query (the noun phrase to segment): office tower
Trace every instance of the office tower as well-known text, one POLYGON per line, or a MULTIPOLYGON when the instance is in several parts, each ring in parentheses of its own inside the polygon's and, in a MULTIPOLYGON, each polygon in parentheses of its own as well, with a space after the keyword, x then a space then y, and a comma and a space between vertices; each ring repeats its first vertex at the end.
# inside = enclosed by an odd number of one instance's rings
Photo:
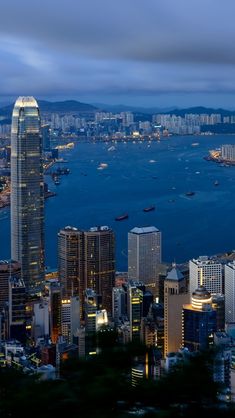
POLYGON ((50 312, 50 334, 52 342, 55 344, 57 341, 61 331, 61 299, 62 301, 61 292, 62 294, 61 289, 58 283, 51 283, 50 286, 49 290, 50 312))
POLYGON ((62 299, 61 304, 61 333, 62 335, 68 343, 73 343, 73 340, 76 335, 78 330, 80 327, 80 306, 79 297, 77 296, 73 296, 69 299, 62 299))
POLYGON ((115 326, 117 326, 122 318, 125 316, 126 312, 126 293, 123 288, 124 287, 113 287, 112 292, 112 316, 115 326))
POLYGON ((159 264, 161 263, 161 233, 156 227, 152 226, 150 227, 145 227, 141 228, 137 227, 133 228, 128 234, 128 275, 129 279, 142 280, 146 286, 147 285, 155 288, 157 277, 159 264))
POLYGON ((216 312, 212 306, 212 299, 211 295, 204 286, 199 286, 192 294, 191 300, 191 304, 185 304, 183 307, 183 346, 189 349, 189 351, 195 351, 207 349, 209 345, 213 343, 213 333, 216 332, 216 312))
POLYGON ((80 300, 78 296, 72 296, 70 299, 71 303, 70 307, 71 313, 71 322, 70 326, 71 332, 71 341, 72 343, 77 335, 77 334, 80 327, 80 300))
POLYGON ((20 263, 15 261, 9 260, 10 261, 4 260, 0 260, 0 313, 5 308, 9 301, 9 280, 10 276, 20 278, 21 276, 21 270, 20 263))
POLYGON ((97 332, 104 327, 108 325, 108 317, 106 309, 104 309, 96 311, 96 332, 97 332))
POLYGON ((221 331, 221 332, 225 330, 225 296, 220 294, 216 294, 212 295, 212 306, 215 311, 216 309, 216 327, 217 331, 221 331))
POLYGON ((33 97, 20 97, 16 100, 13 112, 12 119, 11 142, 11 258, 20 262, 21 266, 21 276, 25 283, 27 292, 40 288, 44 279, 44 192, 43 175, 42 152, 42 145, 40 129, 40 115, 38 105, 36 101, 33 97))
POLYGON ((102 308, 107 310, 108 314, 112 315, 112 289, 115 284, 115 246, 114 233, 108 226, 103 226, 99 227, 94 227, 89 230, 84 232, 84 241, 82 265, 84 278, 84 290, 87 288, 93 289, 97 295, 101 295, 102 301, 102 308))
POLYGON ((19 278, 12 277, 9 281, 9 318, 10 336, 12 339, 16 339, 22 342, 26 342, 26 291, 24 282, 19 278))
POLYGON ((227 323, 231 322, 235 322, 235 261, 232 262, 225 265, 225 322, 227 323))
POLYGON ((190 294, 201 285, 205 287, 207 291, 213 294, 223 294, 222 266, 222 264, 217 261, 210 259, 206 256, 202 256, 197 259, 190 260, 189 265, 189 278, 190 294))
POLYGON ((130 340, 132 341, 136 341, 136 342, 140 341, 141 331, 141 322, 143 306, 143 291, 138 288, 135 283, 131 282, 128 284, 127 297, 127 310, 128 318, 130 322, 130 340))
POLYGON ((182 312, 183 304, 188 303, 190 298, 187 292, 186 279, 180 271, 175 265, 168 274, 165 280, 164 285, 164 357, 171 352, 177 352, 180 348, 182 344, 182 312))
POLYGON ((93 289, 86 289, 85 292, 85 304, 84 302, 85 310, 85 325, 86 333, 95 333, 96 331, 96 313, 98 309, 98 305, 97 296, 93 289))
POLYGON ((50 149, 50 134, 51 136, 50 129, 50 125, 46 124, 44 125, 42 125, 41 130, 42 134, 42 138, 43 150, 45 151, 49 151, 50 149))
POLYGON ((63 296, 65 298, 69 298, 73 295, 81 295, 81 277, 80 279, 81 266, 82 236, 82 232, 76 228, 68 226, 58 232, 58 265, 59 279, 61 284, 63 296))
POLYGON ((35 342, 38 338, 43 337, 41 338, 49 337, 50 333, 49 322, 49 304, 47 300, 43 299, 33 305, 33 328, 32 332, 35 342))

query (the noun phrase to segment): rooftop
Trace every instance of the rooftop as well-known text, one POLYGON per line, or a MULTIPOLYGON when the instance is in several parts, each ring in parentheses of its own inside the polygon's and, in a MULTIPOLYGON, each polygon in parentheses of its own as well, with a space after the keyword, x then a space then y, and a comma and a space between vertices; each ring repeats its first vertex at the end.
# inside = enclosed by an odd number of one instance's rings
POLYGON ((134 227, 130 232, 130 233, 139 234, 146 234, 156 232, 161 232, 157 228, 153 226, 148 226, 150 227, 134 227))

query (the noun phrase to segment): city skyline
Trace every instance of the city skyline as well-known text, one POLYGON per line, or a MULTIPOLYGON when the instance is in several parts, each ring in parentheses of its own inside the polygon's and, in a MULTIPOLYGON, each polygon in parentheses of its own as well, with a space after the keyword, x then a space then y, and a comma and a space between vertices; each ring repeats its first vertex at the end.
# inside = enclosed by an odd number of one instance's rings
POLYGON ((12 0, 11 4, 2 5, 0 20, 1 26, 1 38, 0 55, 2 63, 0 73, 2 84, 0 103, 7 103, 17 95, 25 94, 52 100, 73 98, 90 103, 125 104, 129 105, 166 107, 171 106, 187 106, 200 105, 233 108, 235 100, 234 55, 230 47, 231 41, 234 37, 233 14, 235 6, 232 0, 227 1, 226 8, 217 1, 206 0, 190 1, 190 9, 187 0, 179 0, 176 5, 168 0, 156 2, 151 0, 145 2, 137 0, 134 7, 132 1, 110 2, 102 0, 98 4, 93 0, 76 2, 72 0, 62 0, 59 5, 52 0, 48 6, 44 0, 38 5, 29 6, 27 0, 23 0, 19 9, 16 2, 12 0))

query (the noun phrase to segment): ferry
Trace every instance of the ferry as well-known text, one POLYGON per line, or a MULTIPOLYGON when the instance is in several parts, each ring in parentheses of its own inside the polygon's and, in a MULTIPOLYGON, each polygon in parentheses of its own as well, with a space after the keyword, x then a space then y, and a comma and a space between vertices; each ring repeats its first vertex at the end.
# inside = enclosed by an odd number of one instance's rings
POLYGON ((115 221, 119 221, 127 219, 129 216, 127 213, 124 214, 115 218, 115 221))
POLYGON ((147 207, 142 210, 145 212, 149 212, 155 210, 155 206, 149 206, 151 207, 147 207))
POLYGON ((187 196, 191 196, 195 195, 195 192, 191 191, 189 191, 184 194, 187 196))

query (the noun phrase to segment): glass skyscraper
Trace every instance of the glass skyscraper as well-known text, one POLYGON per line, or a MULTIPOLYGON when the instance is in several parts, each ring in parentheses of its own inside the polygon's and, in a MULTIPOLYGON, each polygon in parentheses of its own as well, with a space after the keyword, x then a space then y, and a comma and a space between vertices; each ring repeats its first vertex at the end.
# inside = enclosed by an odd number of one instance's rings
POLYGON ((44 193, 42 151, 41 126, 39 107, 36 101, 33 97, 19 97, 16 101, 13 111, 12 120, 11 143, 11 259, 21 262, 21 272, 27 291, 30 291, 39 287, 44 279, 44 193))

